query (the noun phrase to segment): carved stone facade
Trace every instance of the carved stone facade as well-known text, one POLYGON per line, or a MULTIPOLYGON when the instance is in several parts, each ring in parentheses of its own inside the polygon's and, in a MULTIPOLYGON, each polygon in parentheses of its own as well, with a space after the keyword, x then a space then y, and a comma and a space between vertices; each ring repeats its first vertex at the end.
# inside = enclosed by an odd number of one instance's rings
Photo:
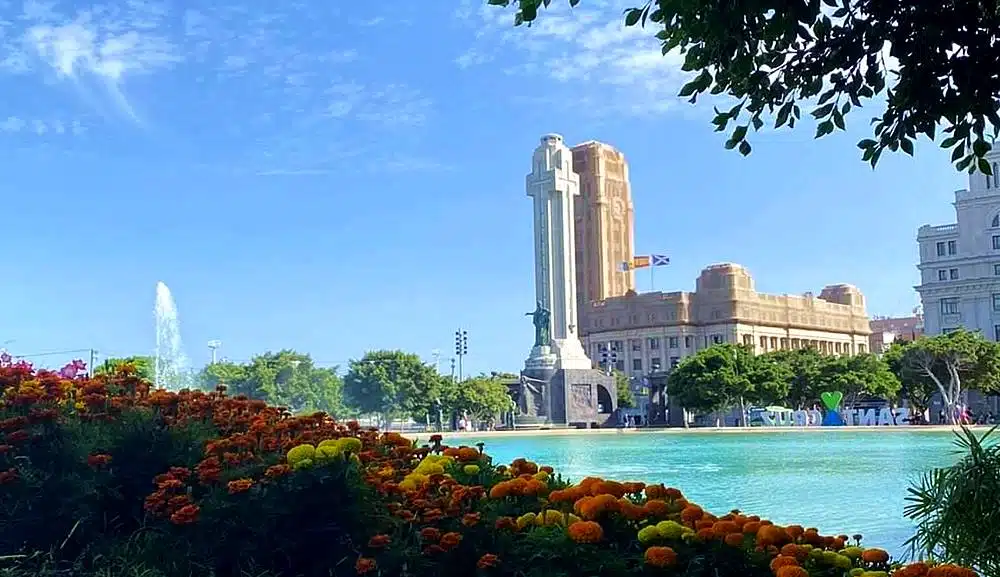
POLYGON ((675 365, 684 357, 717 343, 750 344, 759 352, 810 347, 832 354, 846 354, 867 352, 871 332, 863 294, 855 287, 844 284, 831 285, 824 288, 817 297, 810 293, 802 295, 775 295, 756 292, 753 279, 745 268, 735 263, 711 265, 700 273, 694 292, 655 292, 610 298, 592 304, 582 318, 584 345, 592 359, 599 360, 604 346, 617 352, 618 369, 635 376, 664 371, 675 365))
POLYGON ((631 195, 628 166, 623 154, 610 145, 589 140, 571 148, 574 170, 580 177, 580 195, 575 198, 575 231, 577 295, 579 318, 583 315, 591 302, 624 295, 635 287, 634 271, 623 272, 618 269, 622 262, 631 261, 634 254, 634 208, 631 195))

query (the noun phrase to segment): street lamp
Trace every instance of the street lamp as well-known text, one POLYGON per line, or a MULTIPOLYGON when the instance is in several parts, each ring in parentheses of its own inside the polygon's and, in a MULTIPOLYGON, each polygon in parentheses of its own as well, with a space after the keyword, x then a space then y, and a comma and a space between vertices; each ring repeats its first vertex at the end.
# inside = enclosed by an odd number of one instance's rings
POLYGON ((217 360, 217 349, 221 347, 222 343, 220 340, 209 340, 207 345, 211 352, 211 364, 216 364, 217 360))
POLYGON ((460 329, 455 332, 455 353, 458 360, 458 373, 460 383, 463 379, 463 357, 468 354, 468 340, 467 331, 460 329))

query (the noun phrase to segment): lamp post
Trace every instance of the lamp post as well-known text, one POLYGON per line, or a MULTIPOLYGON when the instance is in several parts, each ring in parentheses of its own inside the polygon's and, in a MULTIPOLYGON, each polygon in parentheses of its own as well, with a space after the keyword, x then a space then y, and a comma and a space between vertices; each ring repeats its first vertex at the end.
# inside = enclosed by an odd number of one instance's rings
POLYGON ((458 360, 458 378, 460 383, 464 377, 463 370, 463 357, 468 354, 468 340, 467 331, 460 328, 455 333, 455 353, 458 360))
POLYGON ((211 352, 211 364, 217 364, 217 349, 221 347, 222 343, 220 340, 213 340, 208 341, 207 345, 211 352))

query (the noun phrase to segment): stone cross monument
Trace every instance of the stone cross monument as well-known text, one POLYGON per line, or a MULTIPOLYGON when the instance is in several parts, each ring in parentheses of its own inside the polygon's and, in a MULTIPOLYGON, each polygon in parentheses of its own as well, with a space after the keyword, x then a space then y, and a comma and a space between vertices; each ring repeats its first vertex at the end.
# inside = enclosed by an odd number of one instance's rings
POLYGON ((560 135, 549 134, 542 137, 540 145, 533 151, 532 172, 526 176, 526 193, 533 199, 536 311, 532 314, 536 324, 536 342, 525 364, 525 369, 576 370, 587 370, 593 367, 583 348, 578 336, 574 218, 574 199, 579 193, 579 176, 572 170, 572 154, 560 135), (542 330, 537 323, 548 321, 548 330, 542 330))

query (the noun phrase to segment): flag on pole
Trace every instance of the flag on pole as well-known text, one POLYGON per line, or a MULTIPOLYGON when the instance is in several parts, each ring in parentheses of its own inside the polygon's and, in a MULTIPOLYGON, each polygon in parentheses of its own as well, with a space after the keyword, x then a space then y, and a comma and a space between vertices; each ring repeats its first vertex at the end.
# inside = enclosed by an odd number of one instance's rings
POLYGON ((650 266, 650 256, 634 256, 631 262, 631 269, 645 268, 650 266))
POLYGON ((670 259, 667 255, 662 255, 652 254, 652 266, 665 266, 670 264, 670 259))

